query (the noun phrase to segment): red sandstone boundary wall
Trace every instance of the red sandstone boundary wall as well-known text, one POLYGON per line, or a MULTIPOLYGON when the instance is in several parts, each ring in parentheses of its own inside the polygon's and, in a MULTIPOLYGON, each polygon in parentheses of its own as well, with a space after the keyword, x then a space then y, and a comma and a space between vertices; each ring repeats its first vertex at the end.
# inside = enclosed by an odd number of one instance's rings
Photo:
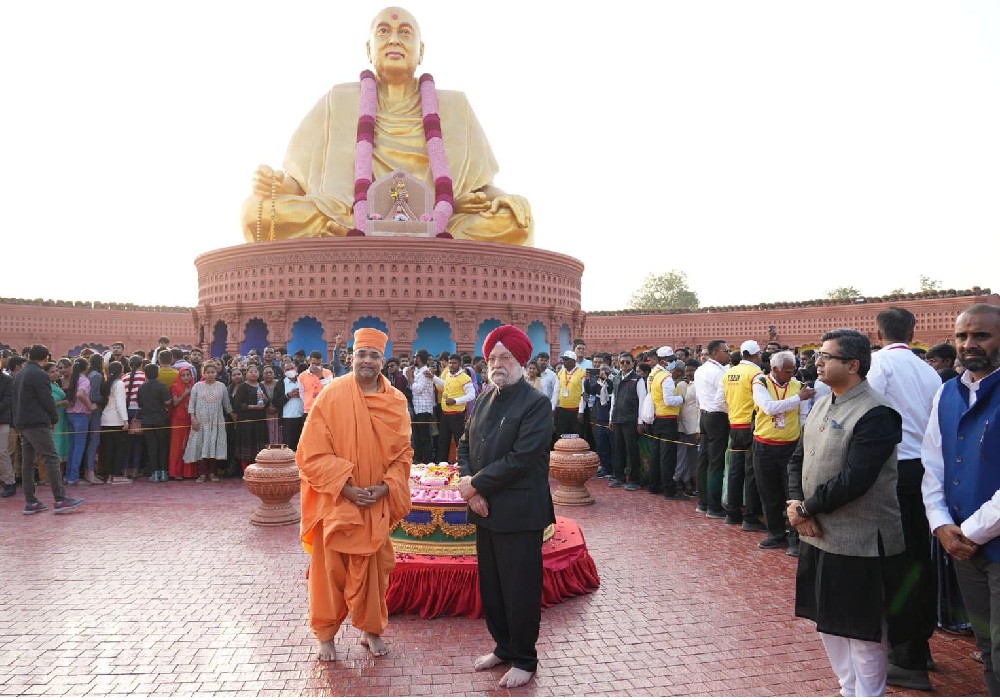
POLYGON ((588 343, 588 351, 606 350, 611 352, 638 347, 656 347, 667 343, 677 347, 705 345, 712 339, 721 338, 734 345, 753 338, 762 344, 770 338, 790 347, 818 346, 822 334, 834 328, 853 328, 867 334, 874 343, 876 336, 876 316, 884 309, 894 306, 907 307, 917 318, 914 343, 928 347, 952 339, 955 319, 964 309, 976 303, 1000 304, 1000 295, 984 293, 976 295, 774 309, 656 314, 632 312, 588 312, 584 336, 588 343))
POLYGON ((82 347, 109 348, 112 342, 121 341, 125 343, 126 352, 141 349, 147 352, 156 346, 159 336, 166 335, 175 346, 194 347, 198 340, 193 310, 161 311, 134 309, 127 310, 24 302, 22 303, 0 303, 0 342, 20 351, 23 347, 37 343, 45 344, 55 357, 63 356, 82 347))
MULTIPOLYGON (((951 339, 955 316, 974 303, 1000 304, 1000 294, 985 294, 867 303, 740 311, 716 311, 675 314, 652 314, 631 312, 593 312, 587 315, 582 335, 588 342, 588 351, 614 351, 642 346, 651 347, 666 344, 694 347, 719 336, 735 344, 750 338, 765 342, 770 337, 769 328, 775 326, 775 340, 791 347, 817 344, 822 333, 836 327, 854 327, 875 339, 875 316, 885 308, 895 305, 910 309, 917 317, 916 343, 928 346, 951 339)), ((19 300, 18 304, 0 303, 0 343, 18 349, 36 342, 45 343, 57 357, 83 345, 108 345, 118 339, 125 342, 127 351, 153 348, 159 335, 167 335, 176 344, 184 346, 197 344, 195 309, 175 312, 143 310, 123 310, 49 305, 19 300)), ((470 309, 464 313, 471 331, 478 322, 495 315, 480 308, 474 315, 470 309)))

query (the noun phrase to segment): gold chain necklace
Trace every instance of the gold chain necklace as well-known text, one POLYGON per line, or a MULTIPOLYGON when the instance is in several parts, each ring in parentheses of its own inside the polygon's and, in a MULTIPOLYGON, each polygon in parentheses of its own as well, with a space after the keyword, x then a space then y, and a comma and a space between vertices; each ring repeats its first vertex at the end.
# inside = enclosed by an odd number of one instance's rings
MULTIPOLYGON (((270 195, 271 210, 270 213, 270 223, 269 240, 273 241, 275 236, 276 193, 277 179, 273 170, 271 172, 270 195)), ((263 198, 258 198, 257 207, 257 213, 255 237, 255 242, 260 242, 261 238, 261 229, 263 206, 263 198)))

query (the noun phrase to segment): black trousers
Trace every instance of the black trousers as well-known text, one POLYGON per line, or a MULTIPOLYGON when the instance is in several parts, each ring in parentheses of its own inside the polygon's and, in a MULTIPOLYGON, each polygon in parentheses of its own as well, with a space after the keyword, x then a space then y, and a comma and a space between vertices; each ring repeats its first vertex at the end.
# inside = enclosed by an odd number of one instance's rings
POLYGON ((629 421, 625 423, 613 423, 614 427, 616 454, 614 478, 623 483, 627 480, 638 484, 641 479, 641 466, 639 448, 639 437, 636 421, 629 421))
POLYGON ((905 549, 903 556, 905 570, 904 578, 911 586, 902 601, 903 609, 901 617, 907 621, 906 642, 892 647, 892 661, 903 668, 916 669, 925 669, 929 651, 928 641, 935 630, 937 619, 937 579, 932 557, 929 536, 929 526, 921 494, 921 485, 924 469, 919 459, 898 460, 897 498, 899 502, 903 529, 905 549))
POLYGON ((434 461, 434 456, 433 445, 431 437, 431 423, 434 419, 433 413, 415 413, 412 424, 412 439, 414 451, 414 463, 428 463, 434 461))
POLYGON ((729 438, 729 423, 728 414, 724 412, 710 412, 702 411, 700 425, 702 440, 697 473, 699 495, 699 505, 713 512, 722 512, 722 488, 725 469, 725 453, 729 438))
POLYGON ((676 418, 656 417, 651 430, 652 442, 650 456, 650 466, 649 487, 651 491, 662 489, 663 493, 670 495, 676 493, 676 486, 674 480, 677 462, 678 422, 676 418))
POLYGON ((445 462, 449 461, 449 453, 452 441, 457 445, 464 431, 465 425, 465 411, 453 413, 442 412, 439 424, 438 451, 437 461, 441 462, 445 462))
POLYGON ((542 530, 502 533, 479 527, 477 531, 476 547, 478 560, 479 588, 488 629, 496 644, 493 652, 498 658, 511 662, 511 666, 534 673, 537 667, 537 654, 535 646, 539 634, 543 585, 542 530))
POLYGON ((773 535, 784 535, 786 531, 786 505, 788 490, 787 465, 798 443, 777 445, 755 442, 753 456, 753 470, 763 507, 763 513, 769 533, 773 535))
POLYGON ((124 471, 129 445, 129 436, 126 430, 111 426, 104 426, 102 430, 102 434, 99 446, 99 471, 102 475, 111 476, 121 476, 124 471))
POLYGON ((580 423, 578 410, 575 408, 568 408, 558 407, 555 409, 554 422, 554 428, 557 439, 566 434, 575 434, 583 437, 584 426, 580 423))
POLYGON ((756 520, 761 515, 761 502, 752 465, 753 429, 749 428, 730 428, 730 454, 726 512, 730 515, 741 516, 741 507, 745 505, 745 511, 742 515, 746 521, 756 520))
POLYGON ((298 449, 297 448, 304 424, 305 416, 296 418, 282 418, 282 434, 285 444, 294 451, 298 449))
POLYGON ((144 426, 143 438, 147 457, 147 464, 151 472, 166 471, 169 465, 170 431, 168 426, 144 426))

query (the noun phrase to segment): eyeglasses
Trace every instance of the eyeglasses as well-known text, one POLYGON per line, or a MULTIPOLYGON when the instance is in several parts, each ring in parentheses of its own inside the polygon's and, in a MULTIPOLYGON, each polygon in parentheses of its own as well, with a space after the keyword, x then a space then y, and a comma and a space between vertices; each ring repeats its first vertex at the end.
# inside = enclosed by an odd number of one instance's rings
POLYGON ((815 355, 816 362, 822 361, 825 362, 831 360, 837 360, 845 362, 848 362, 855 358, 850 358, 842 356, 834 355, 829 353, 823 352, 817 352, 815 355))
POLYGON ((619 362, 619 364, 632 364, 632 360, 626 359, 620 359, 619 362))

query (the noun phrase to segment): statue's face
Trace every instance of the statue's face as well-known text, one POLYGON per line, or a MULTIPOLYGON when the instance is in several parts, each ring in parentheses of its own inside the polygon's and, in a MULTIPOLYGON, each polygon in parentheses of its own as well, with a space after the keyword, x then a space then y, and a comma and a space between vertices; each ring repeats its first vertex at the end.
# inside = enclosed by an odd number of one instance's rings
POLYGON ((415 74, 423 49, 416 21, 410 13, 400 8, 392 7, 381 11, 373 21, 369 41, 367 46, 369 58, 373 64, 379 77, 394 76, 402 76, 411 77, 415 74))

